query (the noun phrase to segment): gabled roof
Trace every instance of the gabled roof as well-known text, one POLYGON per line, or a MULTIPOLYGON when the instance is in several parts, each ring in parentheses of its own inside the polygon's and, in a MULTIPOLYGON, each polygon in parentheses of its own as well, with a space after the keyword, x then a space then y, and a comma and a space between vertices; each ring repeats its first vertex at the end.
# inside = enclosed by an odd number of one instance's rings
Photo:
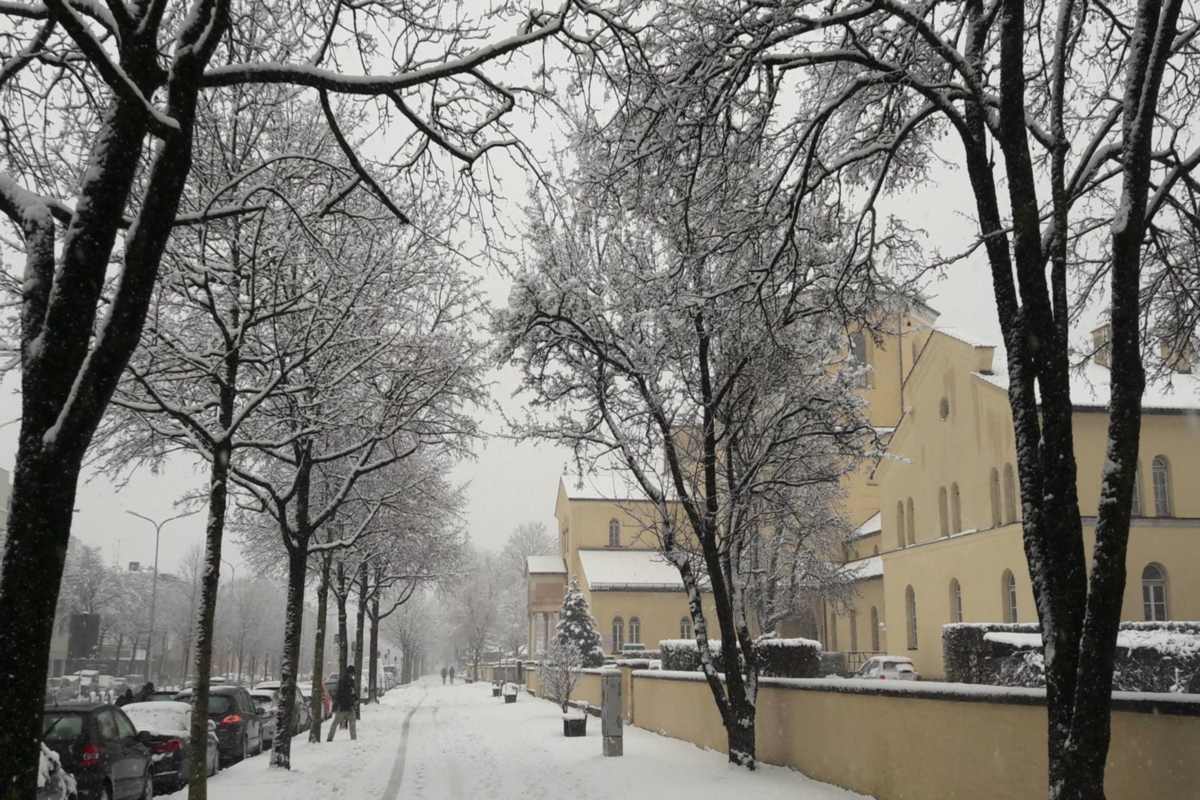
MULTIPOLYGON (((1142 408, 1146 411, 1191 411, 1200 409, 1200 378, 1190 373, 1173 373, 1170 377, 1153 381, 1147 380, 1142 400, 1142 408)), ((1106 409, 1111 398, 1111 374, 1110 369, 1090 361, 1084 368, 1070 370, 1070 390, 1073 409, 1106 409)), ((1007 374, 986 375, 977 373, 978 378, 1007 392, 1009 383, 1007 374)))
POLYGON ((883 576, 883 564, 881 556, 876 555, 870 557, 849 562, 844 565, 847 575, 853 580, 863 580, 883 576))
POLYGON ((682 591, 684 587, 677 568, 660 553, 654 550, 621 549, 585 550, 580 549, 579 555, 583 573, 589 589, 593 591, 619 590, 636 591, 682 591))
POLYGON ((557 555, 538 555, 527 557, 527 574, 566 574, 567 572, 565 564, 562 558, 557 555))

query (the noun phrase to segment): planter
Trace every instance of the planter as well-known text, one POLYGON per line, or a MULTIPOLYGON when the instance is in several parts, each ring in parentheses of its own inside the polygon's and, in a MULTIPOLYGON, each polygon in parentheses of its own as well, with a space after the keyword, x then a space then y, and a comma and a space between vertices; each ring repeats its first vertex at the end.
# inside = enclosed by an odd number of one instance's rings
POLYGON ((517 700, 517 694, 507 694, 503 696, 506 704, 515 703, 517 700))
POLYGON ((496 697, 500 696, 500 686, 492 686, 492 697, 496 697))
POLYGON ((585 737, 587 719, 586 715, 576 717, 563 715, 563 729, 565 737, 585 737))

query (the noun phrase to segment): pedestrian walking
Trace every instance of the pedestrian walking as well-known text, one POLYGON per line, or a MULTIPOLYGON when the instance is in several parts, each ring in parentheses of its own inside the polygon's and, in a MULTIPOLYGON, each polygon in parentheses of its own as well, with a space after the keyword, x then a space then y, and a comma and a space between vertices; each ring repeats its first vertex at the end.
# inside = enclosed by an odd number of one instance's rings
POLYGON ((447 684, 446 683, 448 669, 444 666, 441 670, 441 677, 443 685, 447 684))
POLYGON ((452 664, 449 668, 449 675, 450 683, 453 684, 455 676, 455 669, 452 664))
POLYGON ((117 699, 115 704, 119 707, 135 702, 135 698, 130 688, 126 688, 125 692, 117 699))
POLYGON ((136 701, 139 702, 146 702, 151 700, 154 692, 155 692, 155 685, 151 682, 146 682, 142 687, 137 696, 136 701))
POLYGON ((344 673, 339 676, 333 699, 333 707, 334 715, 326 741, 332 741, 339 725, 348 724, 351 739, 356 741, 355 706, 355 696, 356 692, 355 669, 354 665, 348 665, 344 673))

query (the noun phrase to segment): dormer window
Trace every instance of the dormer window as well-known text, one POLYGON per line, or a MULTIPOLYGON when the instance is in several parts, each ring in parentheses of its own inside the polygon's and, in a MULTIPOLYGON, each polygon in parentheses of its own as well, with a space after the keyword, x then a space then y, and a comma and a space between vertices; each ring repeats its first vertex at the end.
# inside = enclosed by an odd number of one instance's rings
POLYGON ((1106 368, 1111 368, 1111 325, 1106 323, 1091 331, 1093 354, 1093 359, 1095 363, 1106 368))
POLYGON ((614 519, 609 521, 608 532, 608 547, 621 547, 620 536, 620 524, 618 520, 614 519))

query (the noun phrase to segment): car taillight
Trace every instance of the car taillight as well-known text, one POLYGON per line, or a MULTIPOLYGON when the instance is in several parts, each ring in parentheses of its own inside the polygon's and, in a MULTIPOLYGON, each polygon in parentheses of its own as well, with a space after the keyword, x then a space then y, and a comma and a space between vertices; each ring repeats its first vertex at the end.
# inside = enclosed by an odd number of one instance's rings
POLYGON ((94 766, 98 764, 104 751, 97 745, 89 743, 84 745, 81 751, 80 760, 82 766, 94 766))
POLYGON ((241 722, 242 718, 240 714, 234 713, 228 715, 221 720, 220 725, 236 725, 241 722))
POLYGON ((178 739, 171 739, 164 741, 155 743, 150 746, 153 753, 166 753, 177 752, 182 749, 182 741, 178 739))

